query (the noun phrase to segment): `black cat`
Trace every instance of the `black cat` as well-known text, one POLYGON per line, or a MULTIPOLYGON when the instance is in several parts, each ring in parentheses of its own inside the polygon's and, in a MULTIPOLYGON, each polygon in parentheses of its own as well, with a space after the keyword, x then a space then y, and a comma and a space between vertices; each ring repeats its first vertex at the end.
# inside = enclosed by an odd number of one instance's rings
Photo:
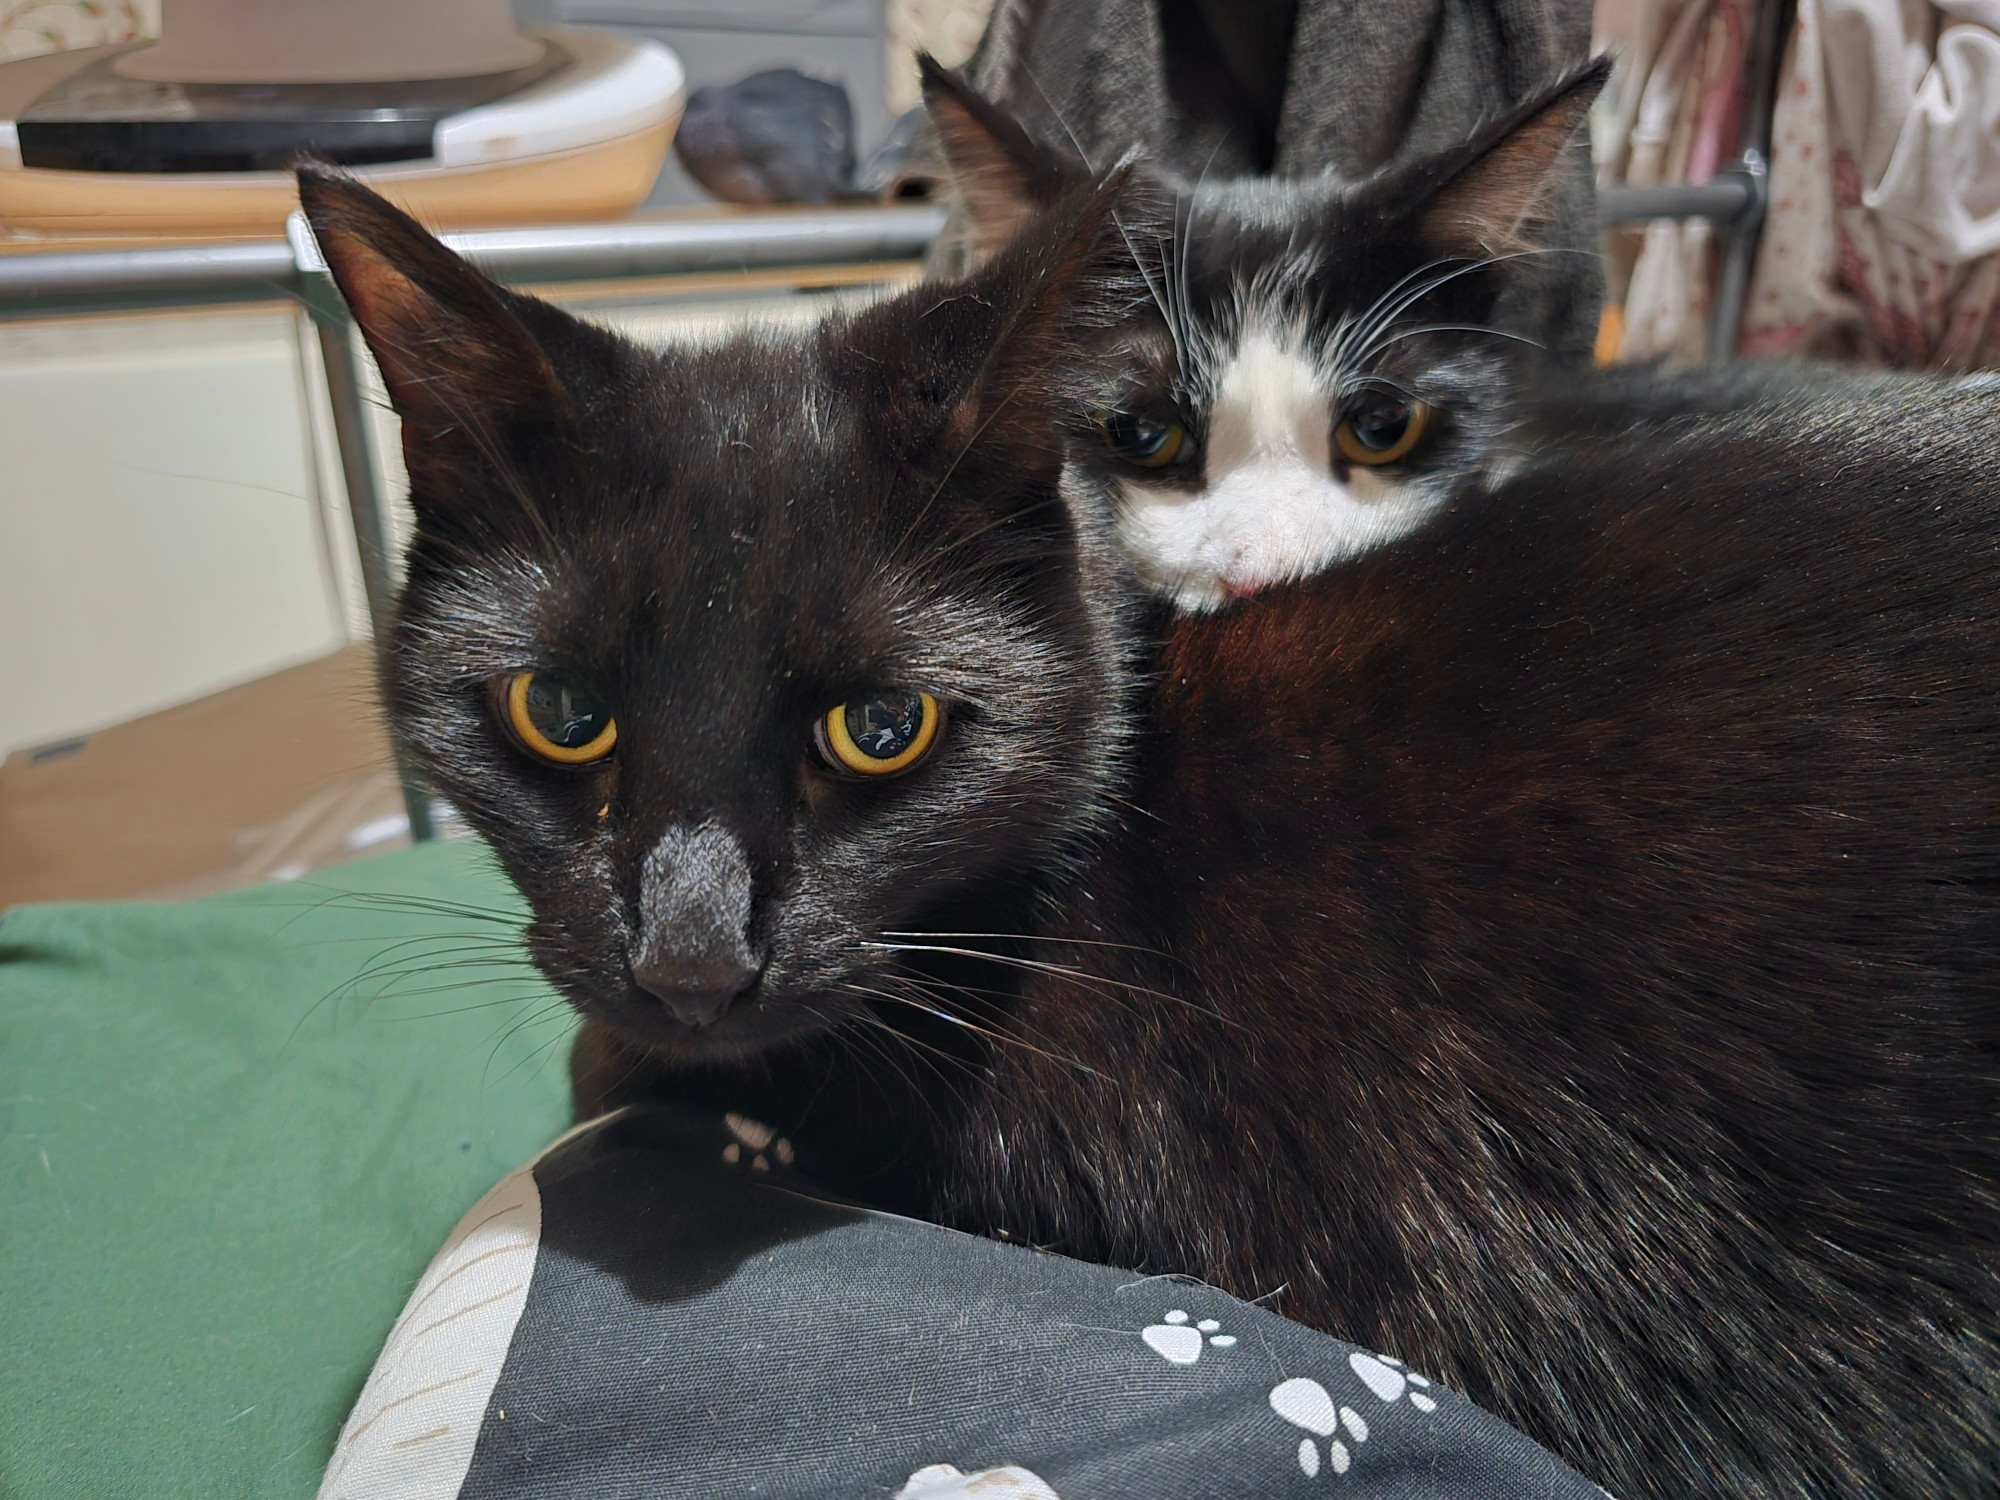
MULTIPOLYGON (((1432 470, 1421 514, 1396 533, 1225 591, 1243 602, 1149 626, 1119 560, 1119 492, 1175 461, 1202 475, 1222 437, 1204 411, 1146 405, 1185 372, 1129 365, 1152 274, 1126 247, 1147 192, 1064 193, 968 283, 924 288, 811 333, 652 355, 483 281, 387 206, 333 176, 305 177, 306 207, 403 415, 419 529, 384 684, 402 742, 494 847, 536 910, 528 940, 546 973, 590 1020, 576 1057, 584 1110, 665 1089, 771 1119, 824 1181, 891 1207, 1113 1263, 1197 1274, 1445 1376, 1625 1496, 1991 1496, 2000 1485, 2000 1174, 1999 870, 2000 504, 1993 387, 1817 377, 1804 388, 1534 376, 1467 332, 1374 340, 1327 392, 1325 450, 1350 468, 1432 470)), ((1167 332, 1186 335, 1250 256, 1293 256, 1279 304, 1320 327, 1366 318, 1417 265, 1466 256, 1524 222, 1579 109, 1571 86, 1503 134, 1397 180, 1237 206, 1265 226, 1189 281, 1167 332)), ((1505 282, 1505 262, 1433 287, 1411 316, 1445 323, 1505 282)))

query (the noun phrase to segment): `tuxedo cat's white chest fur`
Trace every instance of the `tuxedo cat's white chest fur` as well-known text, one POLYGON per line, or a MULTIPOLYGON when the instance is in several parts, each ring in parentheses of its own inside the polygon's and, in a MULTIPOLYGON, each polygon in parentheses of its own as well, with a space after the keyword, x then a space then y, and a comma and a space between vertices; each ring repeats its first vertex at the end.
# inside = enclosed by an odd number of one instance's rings
POLYGON ((1127 479, 1117 482, 1119 536, 1144 582, 1188 611, 1211 609, 1268 586, 1306 577, 1340 560, 1399 538, 1414 529, 1433 510, 1437 496, 1428 487, 1337 462, 1332 445, 1335 389, 1300 339, 1253 322, 1221 364, 1208 419, 1202 477, 1197 488, 1174 488, 1127 479))

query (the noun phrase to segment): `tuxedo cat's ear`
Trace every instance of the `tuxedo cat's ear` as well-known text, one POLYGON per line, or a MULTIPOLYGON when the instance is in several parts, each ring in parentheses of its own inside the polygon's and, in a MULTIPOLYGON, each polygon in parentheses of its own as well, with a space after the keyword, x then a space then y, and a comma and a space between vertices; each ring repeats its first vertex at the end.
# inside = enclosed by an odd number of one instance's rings
POLYGON ((961 76, 942 67, 926 53, 918 56, 926 109, 951 172, 952 182, 970 229, 975 254, 983 259, 1013 240, 1025 226, 1087 180, 1085 169, 1034 139, 1016 119, 978 93, 961 76))
POLYGON ((1612 67, 1609 58, 1600 57, 1557 83, 1552 89, 1489 124, 1460 152, 1450 154, 1438 164, 1449 176, 1433 191, 1418 214, 1419 235, 1427 246, 1455 255, 1495 255, 1530 248, 1535 240, 1530 230, 1556 185, 1565 151, 1577 137, 1612 67))
POLYGON ((332 275, 378 365, 393 405, 405 425, 405 449, 414 456, 430 438, 458 430, 488 428, 495 417, 519 415, 551 420, 564 406, 563 390, 545 351, 508 305, 510 295, 468 265, 410 217, 343 172, 307 164, 297 172, 301 204, 332 275))

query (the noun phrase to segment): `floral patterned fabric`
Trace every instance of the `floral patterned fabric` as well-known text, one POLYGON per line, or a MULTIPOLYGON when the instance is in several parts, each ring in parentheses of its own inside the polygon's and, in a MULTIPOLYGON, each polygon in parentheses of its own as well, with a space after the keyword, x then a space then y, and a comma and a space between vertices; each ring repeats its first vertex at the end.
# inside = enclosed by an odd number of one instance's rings
POLYGON ((2000 190, 2000 0, 1960 0, 1938 7, 1887 0, 1800 0, 1775 114, 1771 208, 1746 313, 1742 340, 1745 353, 1849 355, 1900 365, 1960 370, 2000 365, 2000 190))
MULTIPOLYGON (((1777 83, 1770 158, 1770 201, 1738 341, 1739 352, 1754 355, 1813 355, 1950 371, 2000 365, 2000 0, 1798 0, 1777 83)), ((1751 40, 1770 0, 1600 0, 1600 36, 1620 52, 1619 67, 1593 129, 1600 183, 1644 186, 1704 182, 1737 154, 1750 90, 1751 40)), ((1703 220, 1662 220, 1608 239, 1608 279, 1621 310, 1599 348, 1606 358, 1699 360, 1709 354, 1718 235, 1703 220)))
MULTIPOLYGON (((1758 0, 1686 0, 1677 7, 1656 2, 1643 7, 1643 26, 1622 63, 1613 101, 1613 124, 1597 154, 1615 157, 1611 177, 1633 187, 1705 182, 1733 157, 1740 139, 1745 96, 1745 68, 1758 0)), ((1636 251, 1625 250, 1624 332, 1616 354, 1625 361, 1666 355, 1693 362, 1708 354, 1713 288, 1710 268, 1716 235, 1704 219, 1657 220, 1643 229, 1636 251)))

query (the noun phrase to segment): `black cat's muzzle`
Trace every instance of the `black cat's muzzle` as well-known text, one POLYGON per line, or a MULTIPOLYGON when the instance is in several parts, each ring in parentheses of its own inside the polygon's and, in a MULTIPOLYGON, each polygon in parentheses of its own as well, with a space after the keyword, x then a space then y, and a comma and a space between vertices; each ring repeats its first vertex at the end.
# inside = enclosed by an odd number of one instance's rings
POLYGON ((630 970, 635 988, 656 1003, 674 1024, 697 1032, 716 1025, 731 1009, 747 1002, 759 986, 766 958, 752 943, 753 875, 747 854, 737 834, 713 820, 696 824, 678 823, 668 828, 643 861, 635 918, 630 970))
POLYGON ((606 964, 601 942, 582 950, 554 926, 530 935, 539 965, 581 1014, 655 1056, 696 1064, 732 1064, 842 1027, 873 1012, 871 998, 880 995, 881 944, 813 940, 795 945, 805 952, 774 951, 764 928, 788 922, 811 933, 880 929, 884 917, 781 905, 778 915, 759 910, 772 902, 758 891, 747 840, 723 819, 710 817, 670 823, 639 864, 635 890, 624 914, 623 963, 606 964))
POLYGON ((572 1004, 585 1016, 658 1057, 693 1064, 734 1064, 820 1033, 837 1023, 827 997, 774 996, 758 978, 732 995, 725 984, 705 991, 677 977, 654 976, 660 990, 649 989, 636 975, 627 985, 596 987, 567 986, 572 1004))

